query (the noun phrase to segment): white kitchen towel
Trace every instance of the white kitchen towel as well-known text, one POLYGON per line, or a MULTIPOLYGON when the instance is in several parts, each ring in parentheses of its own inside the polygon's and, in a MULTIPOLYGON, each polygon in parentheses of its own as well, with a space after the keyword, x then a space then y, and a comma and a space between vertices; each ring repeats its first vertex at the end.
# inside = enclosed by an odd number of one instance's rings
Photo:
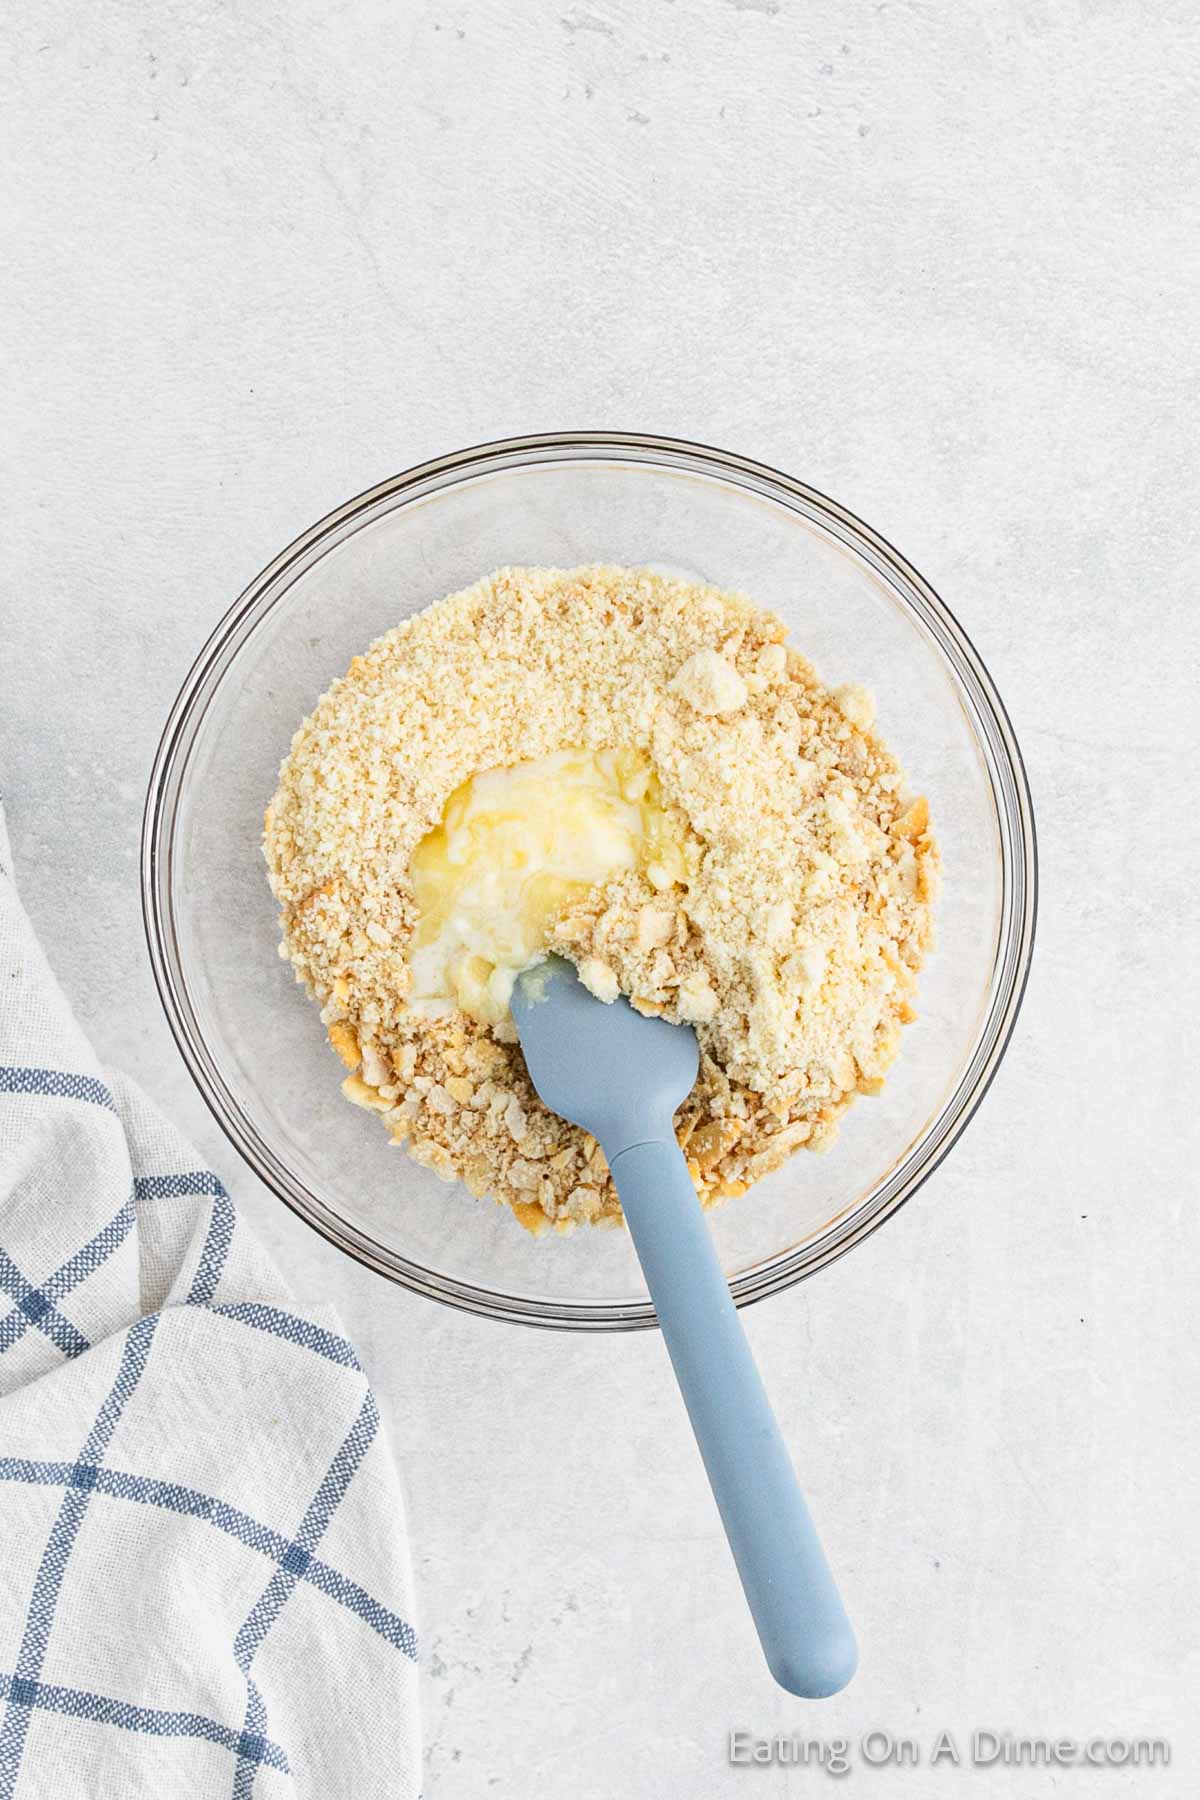
POLYGON ((130 1083, 103 1075, 51 974, 16 893, 0 808, 0 1800, 124 1800, 127 1796, 410 1800, 418 1792, 419 1752, 415 1642, 401 1495, 372 1394, 352 1348, 327 1310, 299 1305, 242 1222, 222 1185, 130 1083))

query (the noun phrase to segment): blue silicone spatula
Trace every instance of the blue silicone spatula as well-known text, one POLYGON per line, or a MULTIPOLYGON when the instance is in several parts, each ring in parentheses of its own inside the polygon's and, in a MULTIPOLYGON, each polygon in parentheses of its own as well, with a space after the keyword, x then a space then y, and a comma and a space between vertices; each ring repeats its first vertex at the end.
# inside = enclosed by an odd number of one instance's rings
POLYGON ((692 1088, 698 1071, 698 1047, 691 1028, 640 1015, 624 998, 602 1004, 581 984, 571 963, 555 957, 519 977, 511 1007, 532 1083, 548 1108, 596 1136, 608 1161, 769 1668, 782 1688, 807 1699, 831 1696, 849 1683, 857 1665, 856 1643, 730 1294, 673 1126, 673 1114, 692 1088))

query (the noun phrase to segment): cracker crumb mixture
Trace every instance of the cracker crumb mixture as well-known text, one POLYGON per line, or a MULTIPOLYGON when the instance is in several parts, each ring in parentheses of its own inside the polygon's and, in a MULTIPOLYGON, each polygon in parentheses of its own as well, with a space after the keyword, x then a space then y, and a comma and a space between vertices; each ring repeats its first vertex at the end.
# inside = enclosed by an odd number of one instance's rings
POLYGON ((574 569, 507 568, 407 619, 355 659, 296 733, 266 816, 264 847, 284 935, 279 951, 319 1001, 331 1043, 346 1066, 345 1095, 375 1113, 420 1164, 507 1204, 530 1231, 619 1222, 620 1206, 599 1144, 542 1107, 527 1077, 511 1016, 486 1021, 451 1006, 433 1016, 413 1001, 412 953, 420 917, 411 873, 414 852, 443 822, 449 798, 474 776, 576 751, 648 755, 661 811, 684 855, 622 869, 611 881, 568 896, 546 923, 546 947, 570 957, 601 1000, 624 992, 641 1011, 694 1024, 701 1048, 701 1077, 676 1117, 676 1132, 705 1205, 739 1194, 801 1147, 825 1150, 856 1094, 877 1092, 896 1054, 929 938, 940 865, 925 799, 908 794, 902 770, 873 732, 874 700, 861 686, 824 689, 775 616, 737 594, 636 569, 591 566, 574 569))

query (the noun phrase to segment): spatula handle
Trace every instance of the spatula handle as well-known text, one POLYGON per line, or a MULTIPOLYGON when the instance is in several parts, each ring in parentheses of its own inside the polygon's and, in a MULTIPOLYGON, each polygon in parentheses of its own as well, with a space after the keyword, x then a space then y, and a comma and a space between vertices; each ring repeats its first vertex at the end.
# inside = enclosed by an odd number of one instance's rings
POLYGON ((784 1690, 809 1699, 830 1696, 848 1684, 857 1666, 857 1646, 734 1304, 682 1154, 673 1140, 639 1144, 618 1152, 610 1161, 616 1185, 769 1668, 784 1690))

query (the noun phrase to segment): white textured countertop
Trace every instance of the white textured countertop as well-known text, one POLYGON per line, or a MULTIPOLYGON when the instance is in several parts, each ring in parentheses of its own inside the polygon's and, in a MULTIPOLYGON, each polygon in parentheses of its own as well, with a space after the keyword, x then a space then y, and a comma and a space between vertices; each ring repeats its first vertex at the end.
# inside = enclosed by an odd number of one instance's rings
POLYGON ((404 1466, 428 1659, 425 1695, 430 1800, 809 1795, 821 1774, 727 1766, 726 1732, 914 1735, 926 1766, 876 1771, 856 1757, 842 1790, 893 1796, 1193 1795, 1197 1790, 1196 1166, 1196 353, 1197 27, 1190 7, 1010 0, 990 5, 593 0, 561 10, 521 3, 62 4, 15 14, 4 112, 14 168, 2 319, 15 390, 2 426, 6 483, 0 762, 22 887, 53 962, 105 1061, 126 1068, 191 1131, 302 1291, 334 1299, 372 1374, 404 1466), (816 1281, 750 1311, 746 1320, 864 1643, 862 1671, 847 1695, 819 1707, 788 1700, 767 1679, 656 1336, 580 1341, 470 1320, 391 1288, 329 1250, 253 1181, 211 1122, 176 1054, 149 979, 135 882, 142 795, 162 720, 194 653, 234 594, 296 532, 349 494, 426 456, 494 436, 578 424, 693 435, 782 466, 848 504, 910 555, 965 623, 999 683, 1027 756, 1039 821, 1044 889, 1039 952, 1017 1039, 980 1115, 948 1162, 896 1220, 816 1281), (1165 1734, 1174 1746, 1167 1772, 927 1768, 940 1728, 1088 1738, 1165 1734))

